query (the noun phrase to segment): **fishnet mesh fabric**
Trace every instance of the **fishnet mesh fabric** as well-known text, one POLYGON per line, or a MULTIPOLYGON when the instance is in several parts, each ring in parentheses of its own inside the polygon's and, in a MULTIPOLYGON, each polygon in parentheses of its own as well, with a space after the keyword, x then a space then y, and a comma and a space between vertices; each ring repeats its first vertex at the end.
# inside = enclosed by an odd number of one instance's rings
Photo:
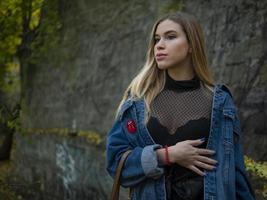
POLYGON ((179 92, 168 89, 163 90, 154 100, 151 105, 151 116, 157 118, 161 125, 167 128, 168 132, 173 135, 179 127, 184 126, 188 121, 193 120, 197 120, 203 118, 209 119, 210 117, 213 94, 212 92, 201 84, 200 83, 200 87, 197 89, 186 91, 179 92))

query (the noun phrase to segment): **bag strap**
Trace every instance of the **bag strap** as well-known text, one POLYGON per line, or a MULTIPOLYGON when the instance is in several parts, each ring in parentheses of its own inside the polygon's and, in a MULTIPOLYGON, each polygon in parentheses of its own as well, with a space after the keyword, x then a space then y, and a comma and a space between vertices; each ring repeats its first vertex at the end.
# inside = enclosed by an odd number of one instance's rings
POLYGON ((113 184, 111 196, 111 200, 118 200, 119 198, 120 183, 120 179, 122 168, 126 159, 131 152, 131 150, 126 150, 128 151, 124 152, 121 158, 118 166, 116 171, 115 178, 113 184))

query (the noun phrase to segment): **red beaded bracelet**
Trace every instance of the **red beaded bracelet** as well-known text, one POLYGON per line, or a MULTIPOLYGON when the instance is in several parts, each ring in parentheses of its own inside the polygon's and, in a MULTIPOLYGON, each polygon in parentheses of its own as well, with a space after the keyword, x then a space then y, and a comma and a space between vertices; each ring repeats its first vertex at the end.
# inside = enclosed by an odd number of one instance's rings
POLYGON ((165 152, 165 164, 169 166, 171 165, 171 163, 169 159, 168 146, 166 145, 164 146, 165 152))

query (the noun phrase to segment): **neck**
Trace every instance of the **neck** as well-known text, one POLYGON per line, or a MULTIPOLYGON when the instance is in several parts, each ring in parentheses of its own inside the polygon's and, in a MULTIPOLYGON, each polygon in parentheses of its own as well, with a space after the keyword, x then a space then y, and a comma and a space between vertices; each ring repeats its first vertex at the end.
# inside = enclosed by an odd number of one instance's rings
POLYGON ((189 58, 184 61, 185 62, 180 63, 177 65, 166 70, 171 78, 177 81, 182 80, 189 80, 193 79, 193 78, 195 74, 193 68, 192 62, 190 58, 189 58))

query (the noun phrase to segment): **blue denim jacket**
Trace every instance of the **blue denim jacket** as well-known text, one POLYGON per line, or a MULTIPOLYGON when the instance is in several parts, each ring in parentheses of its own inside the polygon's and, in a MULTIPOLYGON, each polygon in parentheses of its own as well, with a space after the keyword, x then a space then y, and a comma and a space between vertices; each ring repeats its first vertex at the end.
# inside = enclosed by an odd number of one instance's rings
MULTIPOLYGON (((117 166, 122 155, 128 148, 133 150, 126 160, 122 172, 121 181, 121 185, 125 187, 132 187, 132 199, 143 200, 166 200, 164 168, 158 165, 157 155, 155 150, 162 147, 155 143, 149 133, 144 121, 145 107, 144 100, 133 101, 129 96, 122 106, 119 112, 119 117, 117 118, 108 134, 107 143, 107 172, 114 178, 117 166), (130 131, 126 124, 130 121, 136 123, 136 132, 130 131)), ((204 200, 254 200, 254 193, 248 180, 245 173, 245 168, 242 149, 240 142, 241 131, 237 111, 231 94, 228 88, 222 84, 216 84, 214 88, 210 132, 208 140, 207 148, 217 152, 212 158, 218 161, 217 169, 212 171, 205 171, 207 174, 204 179, 204 200)))

